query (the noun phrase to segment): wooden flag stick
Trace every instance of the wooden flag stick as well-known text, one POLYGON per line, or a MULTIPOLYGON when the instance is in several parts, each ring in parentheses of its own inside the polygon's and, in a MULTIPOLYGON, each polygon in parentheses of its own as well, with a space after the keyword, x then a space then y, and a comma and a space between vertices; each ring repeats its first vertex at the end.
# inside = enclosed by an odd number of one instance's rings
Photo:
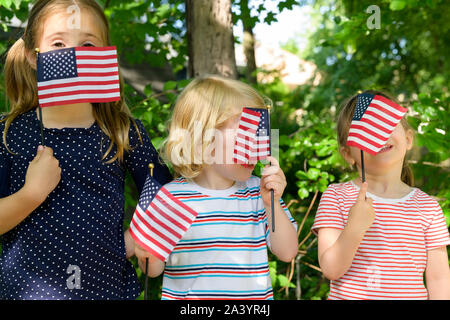
MULTIPOLYGON (((148 299, 147 295, 148 287, 148 264, 149 262, 147 257, 146 259, 145 274, 145 278, 144 295, 144 300, 146 300, 148 299)), ((153 173, 154 165, 153 163, 149 163, 148 167, 149 167, 150 172, 150 176, 153 177, 153 173)))

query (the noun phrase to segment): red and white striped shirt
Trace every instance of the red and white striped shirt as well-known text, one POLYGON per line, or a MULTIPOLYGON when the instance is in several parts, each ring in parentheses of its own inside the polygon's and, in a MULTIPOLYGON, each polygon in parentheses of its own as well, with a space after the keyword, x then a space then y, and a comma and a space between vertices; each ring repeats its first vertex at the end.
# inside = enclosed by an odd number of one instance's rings
MULTIPOLYGON (((428 294, 424 285, 423 276, 427 262, 427 251, 433 249, 450 244, 450 239, 443 212, 436 200, 417 188, 413 188, 410 193, 400 199, 389 199, 378 197, 367 192, 367 197, 372 198, 376 217, 372 225, 367 231, 357 251, 350 267, 345 274, 338 279, 330 283, 329 299, 428 299, 428 294)), ((323 228, 344 229, 347 222, 349 211, 356 201, 359 189, 352 181, 344 183, 333 184, 323 193, 312 229, 313 233, 317 234, 318 229, 323 228)))

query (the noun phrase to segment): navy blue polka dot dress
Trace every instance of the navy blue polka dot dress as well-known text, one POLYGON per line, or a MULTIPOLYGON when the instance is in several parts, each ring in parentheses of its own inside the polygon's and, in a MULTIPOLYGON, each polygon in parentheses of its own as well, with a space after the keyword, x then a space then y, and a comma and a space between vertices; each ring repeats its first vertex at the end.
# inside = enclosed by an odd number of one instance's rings
MULTIPOLYGON (((110 139, 104 134, 96 123, 87 128, 44 129, 45 144, 52 148, 62 170, 61 181, 42 204, 17 226, 1 236, 2 250, 0 258, 0 299, 135 299, 141 292, 134 268, 126 258, 123 230, 124 204, 124 180, 126 170, 130 172, 140 193, 144 184, 150 162, 155 163, 154 176, 162 185, 170 180, 169 170, 158 159, 158 155, 141 123, 136 121, 144 143, 139 140, 135 127, 131 124, 129 133, 132 150, 125 155, 123 163, 106 163, 115 153, 115 148, 108 156, 105 162, 102 158, 110 143, 110 139)), ((40 141, 40 124, 34 109, 15 119, 8 130, 7 139, 8 146, 15 155, 8 152, 2 142, 0 148, 0 198, 16 193, 24 184, 26 172, 30 161, 34 158, 40 141)), ((0 132, 4 131, 4 121, 0 125, 0 132)))

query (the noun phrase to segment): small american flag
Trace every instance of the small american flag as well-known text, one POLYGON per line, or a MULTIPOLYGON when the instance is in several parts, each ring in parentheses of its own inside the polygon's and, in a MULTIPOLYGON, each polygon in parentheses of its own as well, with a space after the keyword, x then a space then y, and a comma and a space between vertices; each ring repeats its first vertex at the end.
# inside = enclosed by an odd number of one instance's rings
POLYGON ((116 101, 120 100, 120 88, 116 47, 76 47, 56 50, 38 54, 37 61, 37 70, 38 92, 39 104, 42 107, 88 102, 97 102, 95 103, 116 101))
POLYGON ((259 160, 265 159, 268 156, 270 156, 270 121, 268 109, 254 108, 244 108, 240 118, 234 150, 233 159, 235 163, 244 164, 255 163, 259 160))
POLYGON ((140 246, 162 261, 166 261, 175 246, 189 228, 197 216, 197 212, 188 207, 162 186, 152 176, 148 175, 137 206, 130 225, 130 234, 136 242, 140 246))
POLYGON ((366 93, 358 94, 354 115, 351 123, 347 140, 347 145, 356 147, 373 155, 375 155, 381 150, 408 109, 402 107, 386 98, 382 96, 366 93))

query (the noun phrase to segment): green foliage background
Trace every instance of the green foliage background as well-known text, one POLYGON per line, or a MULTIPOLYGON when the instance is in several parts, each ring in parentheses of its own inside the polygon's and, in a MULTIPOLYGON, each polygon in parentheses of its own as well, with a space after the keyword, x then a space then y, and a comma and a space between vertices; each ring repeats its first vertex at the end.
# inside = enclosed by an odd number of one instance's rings
MULTIPOLYGON (((300 53, 294 38, 285 44, 284 48, 315 64, 321 79, 317 86, 311 82, 290 91, 276 76, 272 83, 255 85, 258 90, 272 99, 276 107, 272 119, 272 128, 280 128, 280 162, 289 182, 283 197, 301 228, 299 238, 299 257, 291 264, 283 263, 270 256, 270 271, 276 299, 295 299, 299 294, 302 299, 327 299, 329 283, 317 269, 318 265, 316 238, 309 233, 320 196, 330 183, 345 181, 354 176, 346 167, 338 153, 335 129, 336 110, 345 99, 360 90, 377 89, 386 91, 398 96, 411 111, 409 122, 416 131, 416 146, 411 162, 416 180, 416 186, 438 199, 450 224, 449 178, 450 144, 447 135, 450 123, 449 114, 450 97, 448 83, 450 69, 448 56, 450 51, 450 7, 445 0, 395 0, 367 1, 332 0, 302 1, 276 1, 279 11, 289 10, 298 5, 308 5, 313 7, 312 23, 316 26, 315 31, 309 35, 308 48, 300 53), (380 8, 380 29, 368 29, 367 19, 372 15, 365 10, 373 4, 380 8)), ((99 0, 109 18, 112 43, 125 55, 128 61, 148 63, 159 67, 168 61, 175 73, 183 68, 187 60, 184 0, 137 0, 133 1, 99 0), (178 54, 169 56, 171 49, 178 54)), ((127 102, 134 116, 142 120, 157 148, 167 134, 167 121, 177 95, 190 80, 166 82, 163 93, 154 94, 149 84, 143 97, 126 83, 125 88, 127 102)), ((26 20, 30 0, 0 0, 0 28, 8 32, 8 24, 15 15, 21 22, 26 20)), ((250 2, 253 14, 250 23, 272 23, 277 20, 276 12, 267 11, 264 4, 250 2)), ((126 193, 126 229, 138 196, 131 179, 127 176, 126 193)), ((150 298, 160 299, 161 277, 150 280, 150 298)), ((0 54, 4 55, 11 44, 18 38, 20 34, 6 41, 0 41, 0 54)), ((3 74, 0 86, 1 111, 8 110, 4 89, 3 74)), ((233 15, 236 23, 241 19, 239 10, 235 9, 240 0, 234 0, 233 15)), ((142 272, 137 268, 138 277, 143 282, 142 272)))

